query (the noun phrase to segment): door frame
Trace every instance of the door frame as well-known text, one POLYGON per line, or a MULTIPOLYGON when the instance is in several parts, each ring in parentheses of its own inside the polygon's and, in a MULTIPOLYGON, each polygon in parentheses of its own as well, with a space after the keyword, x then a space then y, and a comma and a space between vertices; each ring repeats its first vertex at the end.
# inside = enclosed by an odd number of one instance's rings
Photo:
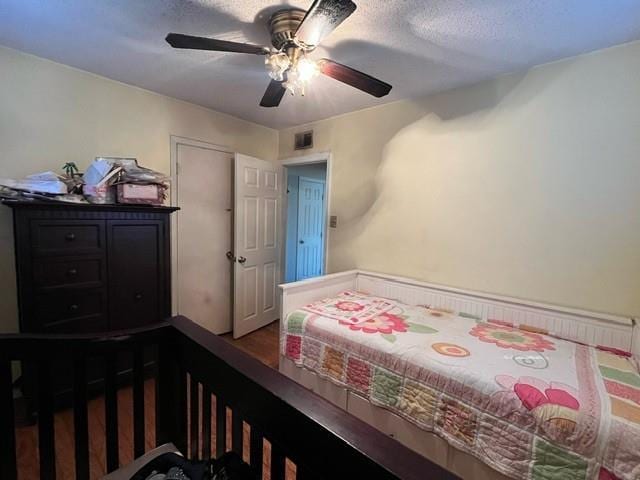
MULTIPOLYGON (((170 206, 179 207, 178 202, 179 197, 178 184, 178 146, 182 145, 206 149, 229 154, 235 154, 234 150, 228 147, 218 145, 205 141, 174 135, 170 135, 170 176, 171 180, 170 195, 170 206)), ((178 253, 178 223, 179 213, 171 220, 171 281, 172 315, 177 315, 179 299, 178 298, 178 280, 179 276, 178 253)), ((233 291, 229 292, 233 301, 233 291)))
MULTIPOLYGON (((331 186, 332 164, 332 155, 330 151, 322 151, 324 152, 313 153, 305 155, 290 157, 281 160, 280 163, 285 168, 283 180, 285 187, 288 183, 288 169, 285 167, 308 165, 320 163, 326 163, 325 194, 324 202, 325 220, 324 232, 323 275, 327 274, 329 262, 329 248, 330 226, 331 186)), ((284 195, 283 205, 282 226, 282 231, 286 232, 287 225, 288 195, 284 195)), ((286 257, 286 241, 283 240, 282 251, 282 262, 286 257)), ((284 283, 285 275, 285 268, 281 268, 281 283, 284 283)))

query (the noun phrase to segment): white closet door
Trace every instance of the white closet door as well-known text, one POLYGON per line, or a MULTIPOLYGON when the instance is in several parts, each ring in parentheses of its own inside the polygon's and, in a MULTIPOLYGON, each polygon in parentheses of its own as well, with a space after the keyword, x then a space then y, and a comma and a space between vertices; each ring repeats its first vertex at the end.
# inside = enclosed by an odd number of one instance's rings
POLYGON ((178 292, 177 311, 211 331, 217 334, 231 331, 231 263, 225 253, 231 249, 232 233, 232 177, 233 155, 207 148, 181 144, 177 145, 177 204, 180 208, 175 218, 177 222, 177 274, 178 292))
POLYGON ((236 153, 235 162, 235 181, 234 252, 236 259, 234 270, 234 302, 233 335, 235 339, 277 320, 279 310, 277 286, 280 280, 282 235, 281 228, 282 180, 282 168, 266 161, 236 153))

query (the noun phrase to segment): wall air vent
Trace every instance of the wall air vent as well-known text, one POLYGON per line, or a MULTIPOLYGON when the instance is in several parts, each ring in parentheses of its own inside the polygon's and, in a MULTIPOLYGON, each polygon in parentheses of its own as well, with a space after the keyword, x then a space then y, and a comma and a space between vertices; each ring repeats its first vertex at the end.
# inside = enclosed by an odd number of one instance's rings
POLYGON ((313 147, 313 131, 306 131, 304 132, 300 132, 295 134, 295 142, 294 149, 299 150, 311 148, 313 147))

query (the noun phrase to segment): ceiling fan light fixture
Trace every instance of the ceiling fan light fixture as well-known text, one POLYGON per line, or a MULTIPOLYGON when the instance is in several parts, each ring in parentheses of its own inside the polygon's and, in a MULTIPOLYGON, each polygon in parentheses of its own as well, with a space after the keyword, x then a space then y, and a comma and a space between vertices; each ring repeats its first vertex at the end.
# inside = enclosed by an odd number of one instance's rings
POLYGON ((274 80, 279 81, 283 81, 285 72, 290 68, 291 64, 290 60, 287 54, 283 52, 279 52, 265 56, 265 64, 268 71, 269 76, 274 80))
POLYGON ((282 85, 293 95, 298 93, 304 97, 306 88, 313 79, 320 74, 320 68, 316 62, 305 57, 301 57, 287 73, 287 81, 282 85))

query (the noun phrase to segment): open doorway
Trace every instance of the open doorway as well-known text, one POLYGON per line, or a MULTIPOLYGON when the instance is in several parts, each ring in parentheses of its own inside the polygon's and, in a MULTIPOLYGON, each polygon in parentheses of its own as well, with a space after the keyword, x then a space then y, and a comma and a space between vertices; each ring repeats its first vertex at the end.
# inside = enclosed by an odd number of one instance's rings
POLYGON ((285 256, 285 283, 293 282, 319 276, 325 274, 326 255, 327 199, 327 161, 313 160, 306 164, 302 158, 300 163, 286 164, 287 194, 285 256))

